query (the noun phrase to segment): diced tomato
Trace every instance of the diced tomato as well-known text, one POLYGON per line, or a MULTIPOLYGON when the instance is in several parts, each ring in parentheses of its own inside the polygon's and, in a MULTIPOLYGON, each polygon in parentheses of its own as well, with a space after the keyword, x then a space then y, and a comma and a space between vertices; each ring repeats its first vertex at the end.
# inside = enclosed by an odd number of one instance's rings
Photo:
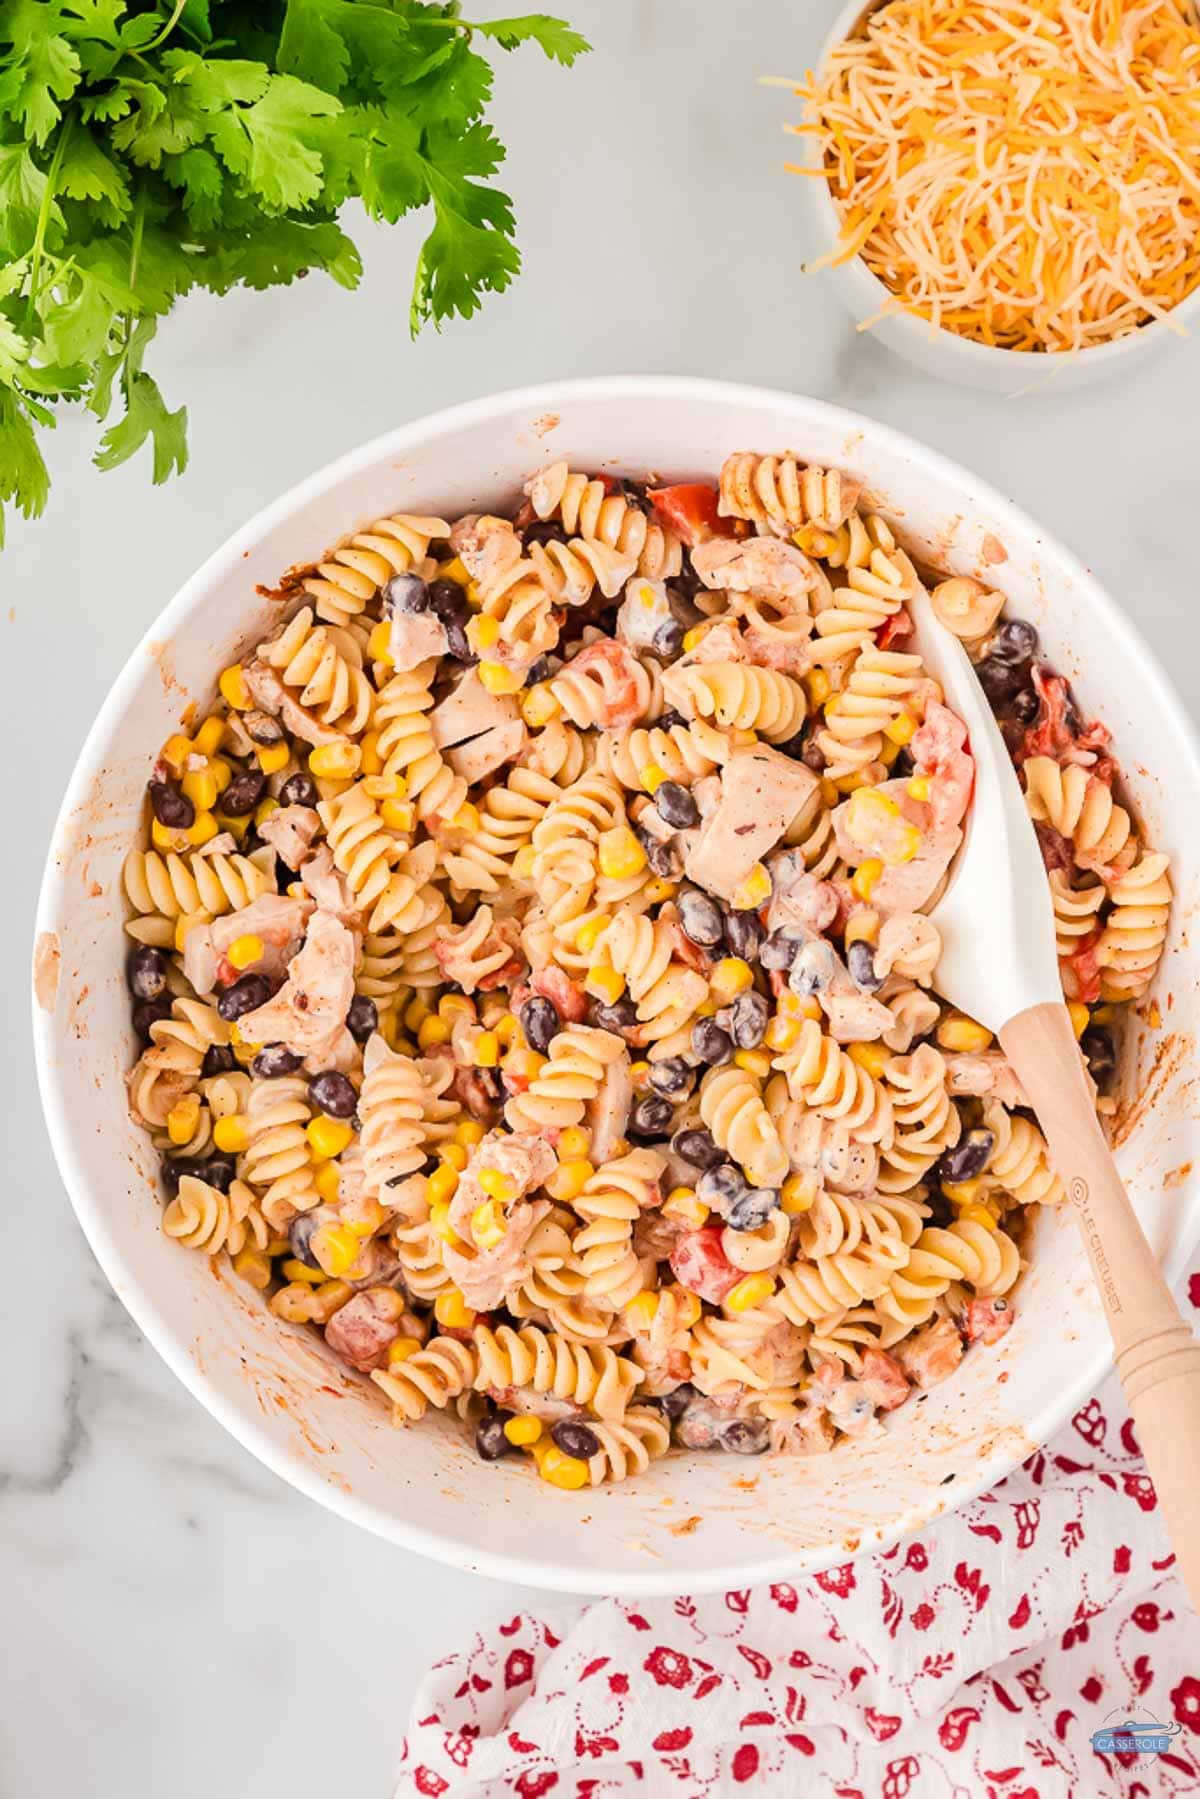
POLYGON ((671 1251, 670 1266, 682 1286, 702 1299, 718 1305, 741 1278, 741 1272, 728 1261, 721 1246, 721 1226, 708 1225, 682 1236, 671 1251))
POLYGON ((1066 962, 1073 974, 1076 997, 1086 1004, 1094 1004, 1099 1000, 1101 984, 1097 953, 1102 931, 1098 928, 1082 940, 1066 962))
POLYGON ((887 1352, 872 1348, 863 1354, 859 1383, 874 1405, 884 1410, 891 1410, 903 1403, 909 1392, 909 1382, 898 1361, 887 1352))
POLYGON ((1084 725, 1075 707, 1068 682, 1062 676, 1049 673, 1040 665, 1033 668, 1032 683, 1041 703, 1037 721, 1027 729, 1016 757, 1018 762, 1034 756, 1045 755, 1062 762, 1080 759, 1074 752, 1083 752, 1085 756, 1102 752, 1110 740, 1111 733, 1097 721, 1084 725))
POLYGON ((662 522, 677 534, 685 545, 691 548, 716 536, 738 536, 734 520, 721 517, 717 511, 718 490, 707 483, 673 485, 662 489, 648 490, 647 496, 662 522))
POLYGON ((878 632, 876 640, 880 650, 886 650, 899 640, 910 635, 913 629, 913 622, 906 608, 902 607, 888 618, 878 632))
POLYGON ((1012 1304, 1004 1298, 984 1298, 978 1297, 968 1302, 963 1315, 964 1332, 969 1342, 979 1341, 989 1345, 995 1344, 1011 1327, 1015 1315, 1012 1304))
POLYGON ((1044 865, 1048 873, 1058 872, 1070 874, 1075 864, 1070 840, 1040 820, 1035 826, 1044 865))
POLYGON ((935 700, 928 705, 924 722, 911 740, 911 752, 918 771, 933 777, 929 802, 931 821, 934 828, 958 824, 965 815, 973 786, 974 763, 966 747, 966 728, 956 714, 935 700))
POLYGON ((562 969, 554 965, 550 965, 532 977, 531 985, 534 991, 554 1004, 562 1020, 573 1023, 583 1022, 587 1013, 587 999, 582 989, 572 982, 562 969))
POLYGON ((365 1373, 384 1364, 390 1346, 400 1334, 400 1325, 392 1310, 394 1295, 367 1291, 358 1293, 334 1314, 325 1328, 326 1340, 332 1349, 353 1368, 365 1373))
POLYGON ((645 705, 645 676, 636 659, 625 645, 609 638, 595 640, 572 658, 567 667, 570 671, 583 672, 593 669, 601 670, 600 685, 603 697, 596 714, 596 722, 603 730, 629 727, 641 718, 645 705))

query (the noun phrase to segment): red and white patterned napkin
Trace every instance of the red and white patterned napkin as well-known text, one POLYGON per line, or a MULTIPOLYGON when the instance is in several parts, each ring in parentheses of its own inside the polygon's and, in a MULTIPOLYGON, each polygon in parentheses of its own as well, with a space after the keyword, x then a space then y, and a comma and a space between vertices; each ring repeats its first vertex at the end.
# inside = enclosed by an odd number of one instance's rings
MULTIPOLYGON (((516 1616, 437 1663, 417 1691, 394 1798, 605 1799, 607 1795, 754 1796, 853 1799, 1141 1799, 1200 1793, 1200 1625, 1171 1571, 1173 1562, 1119 1386, 1113 1376, 1053 1441, 992 1491, 889 1551, 792 1584, 638 1604, 616 1601, 516 1616), (1165 1754, 1098 1753, 1090 1737, 1131 1719, 1172 1726, 1165 1754)), ((1185 1282, 1185 1301, 1200 1309, 1200 1272, 1185 1282)))

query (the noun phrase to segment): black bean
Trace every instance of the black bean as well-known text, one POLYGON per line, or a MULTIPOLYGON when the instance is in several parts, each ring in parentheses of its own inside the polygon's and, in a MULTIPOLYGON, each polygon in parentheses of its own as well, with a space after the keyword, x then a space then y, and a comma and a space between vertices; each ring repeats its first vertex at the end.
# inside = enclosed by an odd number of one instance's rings
POLYGON ((430 607, 436 615, 445 620, 451 617, 464 617, 468 609, 466 594, 462 585, 445 577, 440 577, 428 586, 428 594, 430 607))
POLYGON ((1084 1031, 1080 1040, 1080 1046, 1088 1065, 1089 1072, 1099 1088, 1103 1089, 1110 1083, 1116 1068, 1116 1056, 1114 1043, 1110 1032, 1103 1026, 1089 1025, 1084 1031))
POLYGON ((303 1058, 290 1051, 282 1044, 266 1045, 255 1056, 251 1065, 251 1071, 256 1077, 268 1079, 279 1078, 294 1073, 302 1064, 303 1058))
POLYGON ((480 1093, 493 1104, 499 1103, 507 1095, 499 1068, 477 1067, 471 1071, 471 1079, 480 1093))
POLYGON ((990 657, 998 661, 1012 664, 1029 662, 1037 650, 1039 639, 1035 627, 1025 619, 1010 619, 1000 625, 988 647, 990 657))
POLYGON ((241 722, 252 742, 266 746, 282 741, 285 733, 278 719, 263 711, 252 709, 241 714, 241 722))
POLYGON ((699 810, 693 795, 687 787, 675 781, 665 780, 659 784, 654 795, 654 805, 664 821, 675 829, 689 828, 699 823, 699 810))
POLYGON ((155 1023, 170 1018, 172 1014, 172 1006, 170 995, 164 994, 153 1000, 140 1002, 132 1008, 132 1022, 134 1030, 139 1039, 147 1043, 151 1041, 151 1026, 155 1023))
POLYGON ((311 776, 303 772, 296 772, 282 786, 278 796, 280 805, 284 807, 294 805, 315 808, 319 799, 319 793, 315 783, 311 776))
POLYGON ((334 1118, 347 1119, 354 1115, 357 1104, 357 1094, 352 1084, 344 1074, 332 1071, 322 1071, 310 1079, 308 1086, 309 1095, 313 1102, 321 1111, 334 1118))
POLYGON ((513 1415, 510 1411, 498 1411, 480 1420, 475 1432, 475 1449, 480 1458, 486 1461, 495 1461, 512 1452, 515 1446, 510 1443, 504 1431, 504 1425, 513 1415))
POLYGON ((994 1133, 981 1127, 968 1130, 958 1144, 944 1153, 936 1166, 939 1180, 957 1183, 973 1179, 982 1173, 987 1166, 995 1145, 994 1133))
POLYGON ((837 974, 837 959, 831 945, 823 939, 815 938, 806 942, 799 950, 792 963, 788 984, 792 991, 803 997, 808 997, 827 988, 837 974))
POLYGON ((1029 663, 1011 663, 988 655, 976 667, 976 673, 985 694, 994 709, 1007 703, 1027 681, 1030 667, 1029 663))
POLYGON ((565 543, 567 539, 567 534, 558 520, 537 520, 525 527, 521 534, 523 543, 527 546, 532 544, 565 543))
POLYGON ((431 605, 429 589, 425 581, 418 575, 409 573, 393 576, 383 588, 382 598, 385 614, 414 614, 428 611, 431 605))
POLYGON ((857 939, 848 946, 846 961, 850 977, 861 991, 871 993, 877 991, 882 984, 882 977, 876 972, 874 951, 870 943, 862 939, 857 939))
POLYGON ((672 660, 677 657, 682 647, 684 632, 684 627, 680 620, 672 616, 662 622, 653 634, 651 646, 657 656, 667 660, 672 660))
POLYGON ((1033 723, 1039 712, 1041 703, 1039 697, 1031 685, 1023 688, 1015 694, 1008 708, 1009 716, 1018 726, 1027 727, 1033 723))
POLYGON ((694 1071, 682 1057, 674 1057, 650 1064, 649 1082, 661 1094, 679 1097, 691 1091, 694 1081, 694 1071))
POLYGON ((266 1003, 271 997, 271 986, 264 976, 252 973, 243 976, 220 994, 216 1002, 219 1015, 224 1021, 231 1022, 266 1003))
POLYGON ((551 664, 548 656, 543 655, 535 660, 527 672, 524 683, 526 687, 537 685, 549 678, 551 671, 551 664))
POLYGON ((696 1389, 689 1383, 684 1382, 670 1392, 660 1397, 659 1402, 662 1410, 669 1419, 674 1420, 682 1416, 696 1393, 696 1389))
POLYGON ((679 895, 678 906, 681 927, 691 941, 702 947, 711 948, 721 943, 724 929, 722 913, 719 907, 711 897, 697 889, 690 888, 679 895))
POLYGON ((729 1226, 737 1231, 751 1231, 759 1229, 780 1205, 780 1193, 774 1189, 762 1187, 750 1187, 731 1206, 725 1218, 729 1226))
POLYGON ((554 1037, 561 1028, 560 1014, 552 1001, 539 995, 526 1000, 520 1007, 518 1016, 521 1027, 529 1046, 540 1054, 546 1054, 554 1037))
POLYGON ((367 995, 356 994, 348 1011, 346 1021, 347 1027, 355 1041, 364 1043, 378 1027, 378 1014, 375 1002, 367 995))
POLYGON ((725 937, 730 953, 743 959, 749 963, 758 959, 766 936, 766 930, 757 914, 751 910, 741 911, 732 909, 726 913, 724 927, 725 937))
POLYGON ((641 1099, 632 1109, 629 1120, 629 1130, 639 1137, 661 1138, 669 1128, 673 1111, 670 1101, 660 1095, 649 1095, 641 1099))
POLYGON ((207 1159, 191 1157, 163 1158, 162 1177, 169 1192, 176 1193, 182 1178, 186 1176, 201 1180, 223 1192, 228 1192, 236 1173, 236 1166, 232 1157, 214 1156, 207 1159))
POLYGON ((157 999, 165 990, 168 971, 167 961, 158 949, 148 945, 137 945, 130 953, 127 964, 127 983, 130 991, 136 998, 147 1001, 157 999))
POLYGON ((466 666, 474 666, 478 659, 468 640, 464 619, 442 619, 447 639, 447 654, 453 659, 466 666))
POLYGON ((730 1011, 729 1033, 736 1048, 745 1050, 754 1049, 761 1043, 769 1022, 770 1010, 767 999, 757 992, 748 990, 738 995, 730 1011))
POLYGON ((825 756, 816 737, 812 736, 807 739, 801 751, 800 758, 804 764, 815 772, 822 773, 825 766, 825 756))
POLYGON ((623 996, 614 1003, 590 1001, 588 1014, 589 1020, 595 1027, 619 1034, 633 1029, 637 1024, 637 1008, 629 996, 623 996))
POLYGON ((263 793, 266 783, 266 776, 258 769, 246 769, 233 777, 221 795, 218 803, 220 811, 229 817, 242 817, 253 811, 263 793))
POLYGON ((664 879, 676 879, 682 872, 682 859, 672 843, 664 841, 640 825, 634 825, 634 833, 646 854, 648 865, 653 873, 664 879))
POLYGON ((761 964, 765 971, 789 971, 799 951, 801 940, 782 930, 768 935, 763 942, 759 953, 761 964))
POLYGON ((195 808, 192 801, 172 782, 151 781, 148 785, 152 809, 158 822, 172 830, 186 830, 195 823, 195 808))
POLYGON ((206 1050, 201 1066, 201 1075, 205 1078, 211 1078, 235 1070, 237 1066, 236 1057, 231 1045, 211 1044, 206 1050))
POLYGON ((747 1183, 740 1169, 731 1161, 723 1160, 703 1170, 696 1184, 696 1195, 706 1204, 726 1216, 729 1210, 748 1190, 747 1183))
POLYGON ((577 1459, 587 1461, 600 1452, 600 1443, 593 1430, 583 1422, 575 1419, 565 1419, 552 1424, 550 1433, 555 1444, 563 1453, 577 1459))
POLYGON ((655 722, 657 728, 665 731, 684 724, 688 722, 680 712, 673 708, 666 708, 655 722))
POLYGON ((764 1419, 736 1419, 723 1426, 719 1434, 720 1447, 727 1452, 742 1455, 756 1455, 764 1453, 769 1447, 769 1423, 764 1419))
POLYGON ((310 1248, 312 1236, 319 1227, 318 1220, 310 1213, 301 1213, 292 1219, 288 1227, 288 1239, 293 1255, 311 1269, 321 1266, 310 1248))
POLYGON ((692 1028, 690 1041, 692 1050, 705 1066, 716 1066, 728 1060, 733 1052, 733 1043, 728 1033, 717 1024, 714 1018, 704 1018, 696 1021, 692 1028))
POLYGON ((676 1133, 671 1142, 672 1149, 681 1159, 698 1168, 707 1169, 723 1161, 724 1153, 717 1145, 709 1132, 705 1129, 698 1127, 681 1130, 676 1133))

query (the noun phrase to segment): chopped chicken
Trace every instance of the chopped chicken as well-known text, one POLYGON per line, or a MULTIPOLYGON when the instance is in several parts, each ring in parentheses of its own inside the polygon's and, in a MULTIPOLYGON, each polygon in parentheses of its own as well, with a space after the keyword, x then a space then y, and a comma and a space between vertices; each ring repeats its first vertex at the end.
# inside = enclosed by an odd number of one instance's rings
POLYGON ((695 648, 671 664, 672 672, 697 664, 728 661, 744 663, 750 659, 737 620, 723 619, 704 632, 695 648))
POLYGON ((793 926, 800 926, 817 934, 826 931, 838 915, 839 903, 837 892, 828 882, 818 880, 806 870, 802 851, 793 848, 771 857, 769 865, 772 881, 772 893, 767 916, 767 928, 771 933, 793 926))
POLYGON ((962 1339, 951 1318, 941 1315, 897 1345, 895 1354, 910 1379, 924 1391, 950 1376, 960 1361, 963 1351, 962 1339))
POLYGON ((271 812, 258 827, 260 835, 293 871, 300 869, 321 827, 321 822, 317 810, 301 805, 288 805, 271 812))
POLYGON ((303 946, 292 959, 285 983, 269 1002, 244 1015, 239 1025, 245 1040, 267 1044, 282 1043, 288 1050, 313 1062, 320 1071, 343 1057, 347 1038, 352 1061, 355 1047, 344 1022, 353 999, 356 950, 354 935, 335 917, 318 909, 310 918, 303 946))
POLYGON ((617 615, 615 631, 618 639, 633 650, 651 649, 660 630, 671 623, 673 616, 669 594, 665 583, 635 574, 626 586, 624 599, 617 615))
POLYGON ((863 1353, 858 1382, 873 1404, 883 1410, 891 1410, 904 1402, 909 1392, 909 1382, 900 1364, 894 1356, 876 1348, 869 1348, 863 1353))
POLYGON ((720 773, 720 798, 686 851, 685 866, 689 878, 719 899, 731 901, 758 861, 771 850, 817 786, 815 772, 763 744, 757 744, 732 756, 720 773))
POLYGON ((337 871, 329 845, 326 841, 307 859, 301 871, 301 882, 318 907, 353 928, 358 925, 360 918, 359 902, 342 874, 337 871))
POLYGON ((525 1195, 543 1184, 558 1163, 550 1143, 539 1137, 492 1131, 477 1144, 450 1204, 449 1223, 464 1245, 461 1249, 447 1243, 441 1246, 444 1264, 468 1305, 476 1311, 490 1311, 501 1304, 505 1296, 527 1277, 530 1267, 526 1249, 533 1230, 551 1208, 548 1199, 529 1201, 525 1195), (512 1192, 495 1205, 502 1214, 505 1227, 503 1238, 491 1249, 473 1248, 471 1215, 490 1198, 479 1178, 484 1171, 493 1171, 507 1182, 512 1192))
POLYGON ((949 1093, 955 1097, 993 1098, 1010 1110, 1030 1106, 1031 1102, 1005 1054, 999 1050, 987 1050, 982 1052, 951 1052, 945 1058, 949 1093))
POLYGON ((184 944, 184 974, 198 995, 211 994, 220 978, 227 983, 245 972, 262 973, 273 979, 281 977, 299 946, 313 906, 310 900, 267 892, 239 910, 221 916, 207 924, 195 924, 187 933, 184 944), (263 954, 256 962, 236 971, 224 963, 225 953, 238 938, 256 935, 263 943, 263 954))
POLYGON ((894 1018, 888 1007, 875 997, 858 991, 847 977, 847 985, 843 988, 835 983, 818 993, 817 997, 825 1015, 830 1036, 839 1044, 876 1041, 894 1026, 894 1018))
POLYGON ((445 655, 450 647, 443 621, 431 610, 420 612, 393 610, 390 620, 388 650, 394 672, 410 672, 428 659, 445 655))
POLYGON ((811 560, 792 543, 768 537, 737 539, 714 537, 692 551, 693 568, 707 587, 743 593, 760 593, 787 600, 796 612, 807 613, 809 595, 817 585, 818 577, 811 560))
POLYGON ((475 669, 470 667, 456 682, 450 691, 429 713, 429 723, 435 744, 444 753, 499 727, 521 722, 517 701, 511 695, 493 695, 483 686, 475 669))
POLYGON ((390 1289, 375 1288, 357 1293, 334 1313, 325 1328, 325 1342, 350 1366, 363 1374, 384 1365, 391 1344, 399 1337, 401 1310, 396 1294, 390 1289))
POLYGON ((1011 1303, 1003 1297, 977 1297, 968 1302, 963 1312, 963 1330, 968 1342, 980 1341, 991 1347, 1000 1340, 1011 1327, 1015 1315, 1011 1303))
POLYGON ((267 664, 254 659, 245 665, 243 672, 250 695, 259 709, 279 719, 290 733, 316 746, 344 741, 341 733, 323 724, 313 713, 303 706, 288 689, 277 672, 267 664))
POLYGON ((493 727, 467 742, 447 751, 444 758, 454 773, 474 785, 520 755, 526 746, 528 734, 520 717, 493 727))
POLYGON ((624 1051, 605 1067, 598 1093, 588 1108, 588 1122, 591 1132, 590 1158, 600 1168, 617 1153, 616 1146, 624 1135, 633 1099, 632 1067, 628 1051, 624 1051))

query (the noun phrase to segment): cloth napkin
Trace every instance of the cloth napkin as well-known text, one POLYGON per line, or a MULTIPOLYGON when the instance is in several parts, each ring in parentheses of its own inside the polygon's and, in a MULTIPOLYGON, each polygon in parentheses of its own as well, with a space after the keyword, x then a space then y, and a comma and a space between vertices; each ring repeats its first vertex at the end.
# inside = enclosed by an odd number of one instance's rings
MULTIPOLYGON (((519 1614, 438 1661, 419 1688, 402 1751, 394 1799, 543 1799, 607 1799, 611 1794, 808 1799, 1141 1799, 1200 1794, 1200 1627, 1179 1582, 1119 1384, 1113 1375, 1058 1436, 994 1489, 897 1547, 799 1581, 696 1598, 604 1603, 519 1614), (1132 1720, 1172 1726, 1163 1754, 1096 1750, 1091 1735, 1132 1720)), ((1200 1309, 1199 1271, 1184 1283, 1185 1308, 1200 1309)))

